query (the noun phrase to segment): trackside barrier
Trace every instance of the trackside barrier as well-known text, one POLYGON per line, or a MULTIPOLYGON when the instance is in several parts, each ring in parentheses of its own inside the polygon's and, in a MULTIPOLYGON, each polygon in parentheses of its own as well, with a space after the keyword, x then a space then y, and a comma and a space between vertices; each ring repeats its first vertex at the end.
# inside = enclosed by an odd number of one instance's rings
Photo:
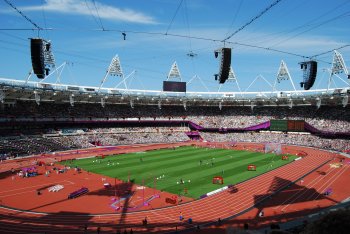
POLYGON ((200 196, 200 199, 210 196, 223 191, 228 189, 229 188, 233 186, 234 185, 228 185, 210 192, 200 196))
POLYGON ((88 188, 84 187, 82 187, 82 188, 69 194, 68 197, 68 199, 72 199, 82 195, 89 192, 88 188))

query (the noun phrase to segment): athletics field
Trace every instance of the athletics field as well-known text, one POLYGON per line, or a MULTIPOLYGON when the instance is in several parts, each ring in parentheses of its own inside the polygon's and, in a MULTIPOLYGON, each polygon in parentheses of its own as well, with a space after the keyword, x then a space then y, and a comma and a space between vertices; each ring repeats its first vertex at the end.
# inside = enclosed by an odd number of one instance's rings
POLYGON ((87 171, 126 181, 130 180, 134 183, 161 190, 194 198, 198 198, 202 195, 227 185, 238 183, 266 172, 291 162, 297 157, 289 155, 289 160, 282 160, 281 155, 267 154, 256 152, 209 148, 199 148, 188 146, 171 149, 163 149, 141 152, 118 155, 105 157, 104 159, 92 158, 81 159, 62 163, 72 166, 76 166, 87 171), (214 176, 222 176, 224 180, 224 184, 213 184, 212 180, 214 176), (252 163, 257 167, 256 171, 248 171, 247 166, 252 163))

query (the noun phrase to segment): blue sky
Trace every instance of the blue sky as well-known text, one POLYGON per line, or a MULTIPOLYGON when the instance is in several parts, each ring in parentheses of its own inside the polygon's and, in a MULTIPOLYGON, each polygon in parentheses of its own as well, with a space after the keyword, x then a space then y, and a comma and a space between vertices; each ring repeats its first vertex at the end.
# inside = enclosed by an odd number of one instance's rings
MULTIPOLYGON (((130 88, 160 90, 173 62, 177 61, 183 81, 188 81, 195 75, 199 76, 210 91, 217 91, 219 86, 213 75, 219 71, 219 59, 214 58, 214 50, 224 46, 232 48, 232 66, 242 90, 246 90, 255 79, 248 91, 272 90, 261 78, 256 79, 260 74, 273 85, 282 58, 286 62, 297 89, 300 89, 299 83, 302 79, 302 72, 298 63, 306 59, 288 53, 305 56, 312 56, 350 44, 350 0, 282 0, 263 15, 234 35, 224 44, 223 40, 247 23, 275 1, 270 0, 109 0, 8 0, 41 28, 51 29, 40 31, 39 36, 52 42, 57 67, 65 61, 70 64, 63 70, 61 83, 98 87, 113 56, 119 55, 125 77, 136 69, 135 75, 127 81, 130 88), (287 53, 281 53, 255 47, 269 48, 287 53), (198 56, 192 57, 186 55, 191 51, 198 56), (126 40, 123 40, 122 32, 126 32, 126 40), (242 43, 252 46, 241 46, 242 43)), ((31 68, 30 47, 28 38, 37 37, 38 33, 33 25, 15 11, 4 1, 0 1, 0 77, 24 80, 31 68)), ((318 76, 314 88, 324 88, 329 74, 324 70, 330 67, 333 54, 327 53, 316 58, 319 62, 318 76)), ((189 91, 207 91, 197 79, 187 86, 189 91)), ((115 87, 121 80, 117 77, 108 77, 104 87, 115 87)), ((346 64, 350 65, 350 46, 340 49, 346 64)), ((221 87, 221 91, 239 91, 233 83, 226 83, 221 87)), ((292 90, 292 87, 287 80, 277 85, 278 89, 292 90)), ((335 86, 345 86, 340 79, 335 78, 335 86)), ((46 82, 55 82, 55 77, 49 77, 46 82)), ((33 76, 31 80, 39 80, 33 76)))

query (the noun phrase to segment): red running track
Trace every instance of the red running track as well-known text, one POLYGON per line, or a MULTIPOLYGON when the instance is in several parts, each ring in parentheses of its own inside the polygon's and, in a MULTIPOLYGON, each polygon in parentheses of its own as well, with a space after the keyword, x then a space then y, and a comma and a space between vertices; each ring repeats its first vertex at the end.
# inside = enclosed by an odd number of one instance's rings
POLYGON ((243 212, 299 179, 311 171, 323 165, 333 158, 332 154, 327 152, 309 149, 307 149, 309 155, 304 158, 245 182, 237 185, 233 189, 222 192, 209 197, 173 207, 130 213, 97 215, 75 214, 62 212, 58 213, 34 213, 11 210, 4 207, 0 207, 0 229, 1 233, 42 233, 46 232, 51 233, 82 233, 83 227, 87 222, 89 225, 88 230, 95 231, 97 226, 101 226, 101 233, 115 232, 116 228, 122 230, 132 228, 135 233, 163 232, 168 232, 175 231, 175 226, 179 230, 189 228, 214 222, 219 218, 223 219, 231 217, 243 212), (192 218, 193 224, 179 221, 179 216, 180 212, 184 215, 185 219, 192 218), (142 226, 141 222, 146 216, 148 220, 148 227, 142 226))

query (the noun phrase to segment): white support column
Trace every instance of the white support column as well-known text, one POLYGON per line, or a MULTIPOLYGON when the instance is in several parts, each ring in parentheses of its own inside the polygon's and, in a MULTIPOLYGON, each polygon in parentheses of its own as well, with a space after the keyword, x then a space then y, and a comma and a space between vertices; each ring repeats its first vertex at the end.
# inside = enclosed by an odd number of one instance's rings
POLYGON ((177 79, 181 81, 182 81, 182 79, 180 71, 176 62, 176 60, 172 65, 167 77, 166 81, 169 81, 171 79, 177 79))
POLYGON ((202 80, 198 75, 194 75, 187 83, 187 85, 191 84, 194 80, 199 80, 203 87, 209 92, 209 89, 208 88, 202 80))
POLYGON ((38 106, 39 104, 40 106, 40 96, 37 91, 34 91, 34 94, 35 100, 38 106))
POLYGON ((127 89, 127 85, 126 85, 122 69, 118 55, 114 56, 116 57, 113 57, 109 66, 103 79, 102 80, 100 85, 98 89, 98 92, 100 92, 101 87, 102 87, 106 80, 109 75, 114 76, 118 76, 122 77, 123 82, 124 80, 125 89, 127 89))
POLYGON ((347 95, 343 97, 342 100, 342 106, 345 107, 347 106, 349 99, 348 95, 347 95))
POLYGON ((40 80, 39 83, 42 83, 53 74, 56 73, 57 77, 55 85, 56 84, 60 81, 60 78, 61 74, 66 64, 66 62, 65 62, 60 65, 61 66, 55 67, 55 68, 49 75, 45 76, 45 78, 40 80), (60 69, 62 70, 59 70, 60 69))
MULTIPOLYGON (((242 97, 243 97, 242 92, 239 85, 238 80, 238 78, 237 78, 233 69, 231 65, 229 73, 228 77, 229 78, 225 81, 229 83, 232 82, 230 83, 234 82, 236 84, 241 96, 242 97)), ((219 91, 220 89, 222 84, 220 84, 219 91)))
POLYGON ((335 75, 348 85, 350 85, 349 83, 340 78, 341 77, 337 74, 344 73, 349 79, 349 72, 347 68, 344 60, 341 54, 336 50, 334 50, 332 65, 328 81, 327 90, 327 92, 330 88, 332 81, 334 82, 333 80, 333 76, 335 75))
POLYGON ((4 102, 6 95, 4 91, 0 89, 0 102, 3 103, 4 103, 4 102))
POLYGON ((26 85, 31 77, 33 73, 33 69, 32 68, 29 72, 25 82, 24 85, 26 85))
POLYGON ((289 72, 288 68, 286 64, 282 59, 280 65, 278 72, 277 73, 276 79, 273 86, 273 92, 277 91, 276 88, 277 83, 281 83, 280 82, 285 80, 289 80, 295 92, 296 90, 296 89, 292 78, 289 72))
POLYGON ((74 104, 74 94, 71 94, 69 97, 70 104, 73 108, 74 104))

